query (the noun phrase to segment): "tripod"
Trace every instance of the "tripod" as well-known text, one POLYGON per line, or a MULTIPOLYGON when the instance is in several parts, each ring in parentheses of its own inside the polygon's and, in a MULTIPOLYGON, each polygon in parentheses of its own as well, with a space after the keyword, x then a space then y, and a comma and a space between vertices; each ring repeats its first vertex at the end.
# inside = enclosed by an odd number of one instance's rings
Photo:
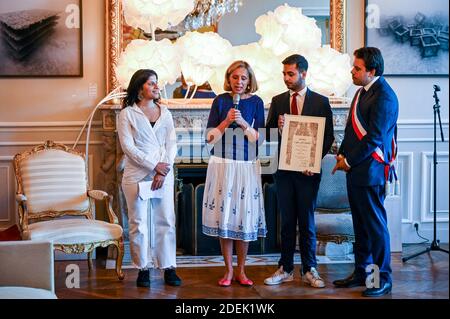
POLYGON ((438 99, 437 92, 441 91, 439 85, 434 85, 434 92, 433 96, 435 100, 435 105, 433 106, 434 114, 434 141, 433 164, 434 171, 433 174, 433 184, 434 188, 433 199, 433 233, 434 231, 433 240, 430 246, 423 251, 420 252, 407 257, 402 258, 402 261, 405 262, 413 258, 431 251, 440 251, 450 253, 446 250, 442 249, 439 245, 439 240, 436 239, 437 235, 436 214, 437 178, 437 138, 436 134, 437 126, 437 118, 438 118, 441 136, 441 140, 444 141, 444 137, 442 127, 440 112, 439 97, 438 99))

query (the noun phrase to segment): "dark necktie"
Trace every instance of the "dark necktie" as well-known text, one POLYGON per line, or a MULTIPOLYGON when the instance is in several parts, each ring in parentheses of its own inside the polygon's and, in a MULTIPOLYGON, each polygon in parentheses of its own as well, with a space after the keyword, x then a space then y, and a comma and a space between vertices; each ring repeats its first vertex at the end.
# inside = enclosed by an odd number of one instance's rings
POLYGON ((358 104, 359 104, 361 100, 362 100, 364 96, 367 92, 365 88, 363 87, 361 90, 359 97, 359 99, 358 104))
POLYGON ((291 110, 291 114, 294 115, 298 115, 297 99, 298 93, 296 92, 292 95, 291 110))

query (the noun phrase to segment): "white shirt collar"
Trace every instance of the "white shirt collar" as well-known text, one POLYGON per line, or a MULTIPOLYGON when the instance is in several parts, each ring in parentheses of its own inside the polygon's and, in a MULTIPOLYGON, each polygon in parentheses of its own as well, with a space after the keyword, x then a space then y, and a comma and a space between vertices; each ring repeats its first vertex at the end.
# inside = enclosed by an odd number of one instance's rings
POLYGON ((139 113, 144 114, 142 110, 140 108, 135 102, 132 107, 133 110, 139 113))
MULTIPOLYGON (((296 93, 300 94, 298 95, 301 97, 305 96, 305 95, 307 91, 307 87, 305 86, 303 89, 296 93)), ((292 96, 295 92, 296 91, 290 90, 289 91, 291 98, 292 96)))
POLYGON ((365 86, 364 87, 365 91, 367 92, 370 88, 380 77, 381 76, 375 76, 373 80, 368 84, 365 86))
MULTIPOLYGON (((132 107, 133 110, 144 115, 145 115, 141 108, 135 103, 134 103, 132 107)), ((161 116, 166 113, 167 109, 168 108, 164 105, 160 104, 158 104, 160 108, 161 112, 161 116)))

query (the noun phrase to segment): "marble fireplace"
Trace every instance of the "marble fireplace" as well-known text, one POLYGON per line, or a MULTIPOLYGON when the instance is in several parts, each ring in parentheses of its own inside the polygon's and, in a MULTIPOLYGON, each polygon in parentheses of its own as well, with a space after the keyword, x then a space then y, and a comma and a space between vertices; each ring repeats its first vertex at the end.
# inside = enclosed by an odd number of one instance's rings
MULTIPOLYGON (((212 99, 205 99, 181 100, 176 99, 166 101, 173 116, 177 133, 178 150, 175 167, 175 197, 177 220, 177 253, 182 254, 190 254, 194 255, 205 254, 198 243, 209 239, 202 235, 199 226, 198 214, 195 204, 196 187, 204 183, 209 151, 203 139, 212 99), (191 192, 186 193, 190 188, 191 192)), ((123 153, 121 151, 116 129, 116 122, 122 106, 114 103, 101 106, 104 149, 104 156, 101 169, 105 177, 105 190, 114 196, 114 209, 117 214, 124 229, 125 243, 125 252, 124 263, 130 263, 127 215, 126 203, 120 185, 123 167, 122 162, 123 153)), ((345 125, 349 108, 349 101, 345 98, 331 98, 330 102, 332 106, 335 137, 335 142, 331 151, 335 153, 343 137, 345 125)), ((272 251, 279 242, 279 231, 275 231, 274 238, 268 238, 265 243, 259 242, 250 247, 250 253, 262 253, 272 251)), ((264 142, 260 149, 260 158, 263 166, 270 161, 277 149, 277 142, 264 142)), ((272 177, 263 175, 263 182, 272 177)), ((214 254, 217 249, 213 249, 209 254, 214 254)), ((265 112, 267 117, 268 105, 265 112)))

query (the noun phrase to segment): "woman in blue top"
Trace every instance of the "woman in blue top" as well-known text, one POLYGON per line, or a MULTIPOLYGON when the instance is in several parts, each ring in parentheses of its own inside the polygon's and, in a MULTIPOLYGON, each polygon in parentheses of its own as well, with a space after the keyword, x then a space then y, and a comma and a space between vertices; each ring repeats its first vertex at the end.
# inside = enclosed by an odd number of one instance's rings
POLYGON ((214 99, 209 116, 207 127, 207 142, 213 146, 207 172, 203 202, 202 228, 204 234, 219 237, 226 270, 224 276, 217 283, 221 286, 229 286, 233 278, 232 254, 234 241, 236 246, 238 270, 235 278, 241 285, 250 286, 254 283, 246 276, 244 268, 249 242, 266 235, 264 204, 262 194, 260 162, 257 158, 258 142, 262 142, 264 138, 259 136, 258 129, 264 127, 264 104, 261 98, 253 94, 258 88, 254 73, 248 63, 244 61, 235 61, 228 68, 225 75, 224 89, 229 92, 219 95, 214 99))

